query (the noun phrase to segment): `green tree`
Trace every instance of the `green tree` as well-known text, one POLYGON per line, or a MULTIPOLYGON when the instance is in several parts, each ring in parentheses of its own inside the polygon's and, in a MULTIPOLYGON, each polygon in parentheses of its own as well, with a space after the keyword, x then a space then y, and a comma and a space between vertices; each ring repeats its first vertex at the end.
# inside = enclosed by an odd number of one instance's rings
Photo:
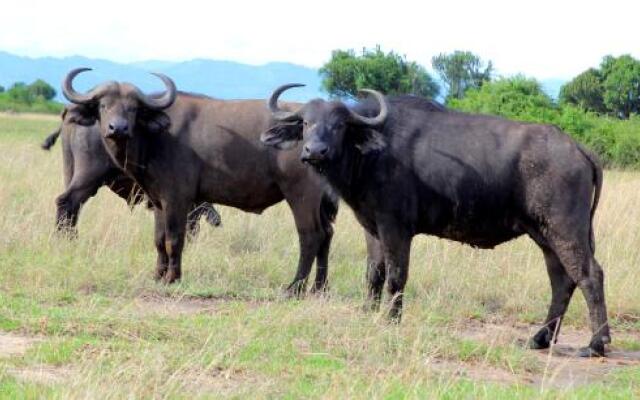
POLYGON ((0 93, 4 93, 5 92, 5 88, 1 85, 0 86, 0 93))
POLYGON ((627 120, 631 114, 640 112, 640 61, 628 55, 624 55, 617 58, 610 56, 605 57, 601 65, 601 69, 604 76, 603 87, 604 85, 604 102, 607 108, 616 115, 627 120))
POLYGON ((28 104, 32 104, 34 101, 34 97, 29 88, 25 83, 21 82, 15 82, 10 88, 7 92, 9 98, 19 103, 28 104))
POLYGON ((591 68, 577 76, 561 88, 559 97, 561 104, 571 104, 576 105, 585 110, 594 112, 603 113, 607 111, 604 100, 604 92, 603 79, 601 71, 591 68))
POLYGON ((405 58, 392 51, 386 54, 378 47, 371 50, 365 48, 359 56, 352 50, 334 50, 330 60, 319 71, 322 78, 322 88, 332 96, 343 97, 355 97, 359 89, 368 88, 378 90, 386 94, 411 94, 429 97, 436 97, 439 91, 438 85, 422 66, 405 58))
POLYGON ((554 121, 558 116, 558 111, 553 101, 542 89, 538 81, 520 75, 508 78, 503 78, 490 82, 486 82, 479 88, 473 88, 468 90, 462 99, 452 98, 449 103, 450 107, 463 111, 502 116, 513 119, 537 122, 547 122, 554 121))
POLYGON ((600 113, 608 113, 627 120, 631 114, 640 113, 640 61, 628 55, 617 57, 609 55, 603 58, 599 69, 590 69, 577 76, 571 81, 562 87, 560 95, 561 103, 577 105, 587 111, 594 111, 600 113))
POLYGON ((47 100, 51 100, 56 96, 56 92, 54 88, 42 79, 38 79, 32 83, 28 86, 28 90, 31 92, 34 97, 41 97, 47 100))
POLYGON ((446 85, 448 90, 447 99, 461 99, 469 89, 481 87, 484 82, 490 81, 493 70, 492 62, 488 61, 486 64, 476 55, 468 51, 455 51, 449 54, 442 53, 432 58, 432 66, 446 85))

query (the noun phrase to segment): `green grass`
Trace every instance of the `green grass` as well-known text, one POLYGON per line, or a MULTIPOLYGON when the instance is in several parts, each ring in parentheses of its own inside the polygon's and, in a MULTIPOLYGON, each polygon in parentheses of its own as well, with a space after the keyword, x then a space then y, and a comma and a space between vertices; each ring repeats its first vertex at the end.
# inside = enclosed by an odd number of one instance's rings
MULTIPOLYGON (((200 237, 185 249, 182 284, 166 287, 152 281, 155 253, 152 243, 152 215, 141 206, 131 212, 122 201, 104 188, 83 209, 79 224, 80 238, 73 242, 53 235, 54 197, 62 191, 60 145, 46 154, 37 145, 58 123, 57 118, 0 116, 0 332, 34 339, 23 354, 0 356, 0 398, 341 398, 441 398, 445 399, 472 398, 500 399, 521 398, 628 398, 640 395, 640 366, 618 368, 575 389, 529 381, 545 372, 545 359, 524 348, 522 341, 544 318, 551 294, 541 253, 530 240, 521 239, 491 251, 482 251, 434 238, 420 237, 414 241, 404 320, 399 326, 386 324, 383 314, 363 314, 365 248, 361 229, 346 206, 340 210, 330 261, 330 290, 327 296, 292 300, 282 298, 281 289, 293 277, 298 248, 291 214, 283 203, 257 216, 220 206, 223 228, 203 227, 200 237), (45 368, 54 377, 46 379, 26 374, 45 368), (490 326, 507 329, 493 335, 490 326)), ((637 352, 640 308, 639 271, 640 246, 639 173, 609 171, 596 223, 598 258, 605 269, 607 295, 615 348, 637 352)), ((570 306, 564 329, 584 332, 580 344, 588 343, 586 308, 579 292, 570 306)))

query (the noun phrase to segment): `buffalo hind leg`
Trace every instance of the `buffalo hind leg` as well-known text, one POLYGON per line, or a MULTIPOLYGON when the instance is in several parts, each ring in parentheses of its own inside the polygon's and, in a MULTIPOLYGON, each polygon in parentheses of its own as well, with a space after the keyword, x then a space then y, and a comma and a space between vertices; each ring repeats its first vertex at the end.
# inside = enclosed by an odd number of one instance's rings
POLYGON ((216 227, 221 226, 221 217, 211 203, 203 202, 198 205, 194 205, 191 211, 189 212, 187 220, 187 239, 191 240, 196 238, 200 230, 200 219, 204 216, 209 224, 216 227))
POLYGON ((187 237, 186 235, 188 241, 195 240, 200 232, 200 228, 199 219, 202 214, 198 212, 196 215, 197 210, 193 210, 188 216, 187 221, 187 229, 186 227, 187 237))
POLYGON ((602 268, 593 256, 590 256, 588 262, 589 271, 588 276, 579 281, 578 284, 589 306, 592 334, 592 338, 588 347, 581 349, 580 356, 584 357, 601 356, 605 356, 604 345, 611 343, 610 329, 609 331, 604 293, 604 276, 602 268))
POLYGON ((565 268, 567 274, 577 285, 581 290, 588 306, 591 324, 592 336, 589 346, 581 349, 580 356, 584 357, 601 356, 605 355, 604 345, 611 341, 607 317, 603 283, 604 275, 601 267, 595 259, 589 244, 589 236, 585 233, 583 240, 575 240, 571 241, 563 240, 550 241, 551 247, 555 249, 556 254, 565 268))
POLYGON ((544 254, 552 291, 552 298, 545 324, 530 340, 529 345, 531 349, 544 349, 549 348, 551 344, 556 342, 562 320, 566 311, 573 293, 577 285, 566 272, 562 264, 554 252, 546 246, 541 246, 544 254))
POLYGON ((367 248, 367 268, 366 272, 367 284, 367 300, 364 307, 364 311, 373 311, 375 312, 379 310, 384 285, 386 278, 386 270, 383 251, 379 240, 365 230, 365 236, 367 248))
POLYGON ((323 227, 320 207, 321 203, 320 198, 316 199, 312 196, 306 197, 302 195, 290 194, 286 198, 287 202, 291 208, 293 214, 299 241, 299 256, 296 274, 293 280, 288 286, 285 291, 285 296, 294 298, 299 297, 306 289, 306 284, 314 261, 318 255, 321 248, 326 239, 326 235, 323 227), (311 204, 318 204, 317 208, 311 208, 311 204))
POLYGON ((288 286, 286 290, 286 295, 289 297, 300 297, 301 294, 305 292, 307 280, 311 270, 312 266, 322 242, 322 236, 324 236, 320 231, 304 232, 298 231, 300 252, 296 274, 293 280, 288 286))

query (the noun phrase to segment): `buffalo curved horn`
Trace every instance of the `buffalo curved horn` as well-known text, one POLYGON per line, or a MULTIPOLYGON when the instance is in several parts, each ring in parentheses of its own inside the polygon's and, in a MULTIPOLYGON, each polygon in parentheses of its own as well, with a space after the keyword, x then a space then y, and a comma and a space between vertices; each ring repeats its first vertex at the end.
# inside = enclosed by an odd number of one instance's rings
POLYGON ((373 96, 378 102, 380 107, 380 111, 377 116, 373 117, 366 117, 358 114, 349 108, 351 122, 361 125, 370 126, 374 127, 382 124, 386 121, 389 112, 388 108, 388 104, 386 99, 383 94, 377 91, 369 89, 362 89, 358 92, 363 93, 367 93, 373 96))
POLYGON ((82 105, 96 100, 107 88, 111 82, 101 84, 85 94, 78 93, 74 89, 72 83, 75 77, 81 73, 93 70, 90 68, 83 67, 81 68, 77 68, 70 71, 63 80, 62 89, 64 96, 72 103, 82 105))
POLYGON ((139 100, 149 108, 156 110, 161 110, 167 108, 173 104, 177 95, 177 90, 175 84, 172 79, 165 75, 160 73, 153 73, 151 74, 161 79, 167 89, 162 95, 156 96, 148 96, 144 94, 136 88, 136 94, 139 100))
POLYGON ((291 88, 298 87, 304 87, 304 84, 294 83, 289 83, 291 84, 286 84, 279 87, 274 91, 268 100, 268 107, 272 114, 274 119, 280 121, 285 121, 290 122, 302 119, 301 118, 300 113, 302 108, 294 112, 279 109, 277 104, 279 96, 285 91, 291 88))

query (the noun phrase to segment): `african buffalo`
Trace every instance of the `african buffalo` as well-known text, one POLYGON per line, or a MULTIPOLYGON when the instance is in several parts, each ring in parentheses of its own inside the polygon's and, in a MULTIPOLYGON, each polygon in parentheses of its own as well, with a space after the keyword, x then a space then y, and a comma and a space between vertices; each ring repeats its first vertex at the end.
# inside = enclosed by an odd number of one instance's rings
POLYGON ((421 232, 483 248, 491 248, 524 234, 528 235, 544 252, 552 290, 552 299, 545 325, 530 341, 532 348, 547 348, 557 336, 561 321, 575 288, 581 289, 588 305, 593 336, 589 345, 580 352, 584 356, 602 356, 610 339, 603 287, 603 271, 594 257, 595 245, 592 222, 602 187, 602 170, 595 156, 554 126, 515 122, 495 117, 429 109, 408 97, 389 99, 377 92, 368 90, 380 106, 367 103, 351 108, 338 101, 312 100, 294 112, 277 108, 277 99, 282 92, 298 84, 279 87, 272 95, 268 103, 274 117, 284 123, 267 130, 262 136, 263 142, 275 147, 304 141, 300 159, 322 174, 354 211, 359 221, 369 233, 368 242, 370 250, 378 248, 378 258, 369 263, 368 274, 370 307, 378 309, 385 277, 391 299, 390 319, 400 320, 403 290, 407 279, 410 247, 413 236, 421 232))
MULTIPOLYGON (((57 211, 56 224, 58 231, 66 232, 75 237, 77 233, 76 227, 80 208, 90 197, 94 196, 100 187, 106 186, 132 206, 143 201, 144 197, 141 190, 132 179, 128 178, 110 159, 101 140, 98 126, 94 124, 88 125, 81 121, 82 116, 77 105, 67 105, 61 115, 61 124, 55 131, 46 138, 42 145, 42 149, 49 150, 62 134, 63 168, 65 190, 56 200, 57 211)), ((202 203, 190 212, 188 228, 191 235, 195 235, 199 228, 199 218, 204 214, 209 223, 215 226, 220 225, 220 216, 210 203, 202 203)))
POLYGON ((103 142, 112 160, 140 185, 153 203, 156 215, 155 242, 158 254, 156 277, 170 284, 181 277, 181 262, 188 205, 197 202, 207 201, 234 207, 250 212, 258 213, 285 199, 292 210, 299 237, 300 251, 297 274, 288 289, 290 294, 296 294, 303 288, 314 260, 318 259, 314 290, 325 288, 330 243, 333 233, 332 223, 337 211, 337 203, 329 187, 291 153, 281 153, 262 145, 259 136, 274 122, 261 100, 224 101, 177 91, 172 80, 161 74, 156 74, 168 88, 164 94, 154 98, 144 95, 135 85, 107 81, 85 94, 78 93, 71 87, 74 77, 88 68, 80 68, 69 72, 63 83, 63 92, 66 98, 79 106, 86 126, 97 121, 103 142))

